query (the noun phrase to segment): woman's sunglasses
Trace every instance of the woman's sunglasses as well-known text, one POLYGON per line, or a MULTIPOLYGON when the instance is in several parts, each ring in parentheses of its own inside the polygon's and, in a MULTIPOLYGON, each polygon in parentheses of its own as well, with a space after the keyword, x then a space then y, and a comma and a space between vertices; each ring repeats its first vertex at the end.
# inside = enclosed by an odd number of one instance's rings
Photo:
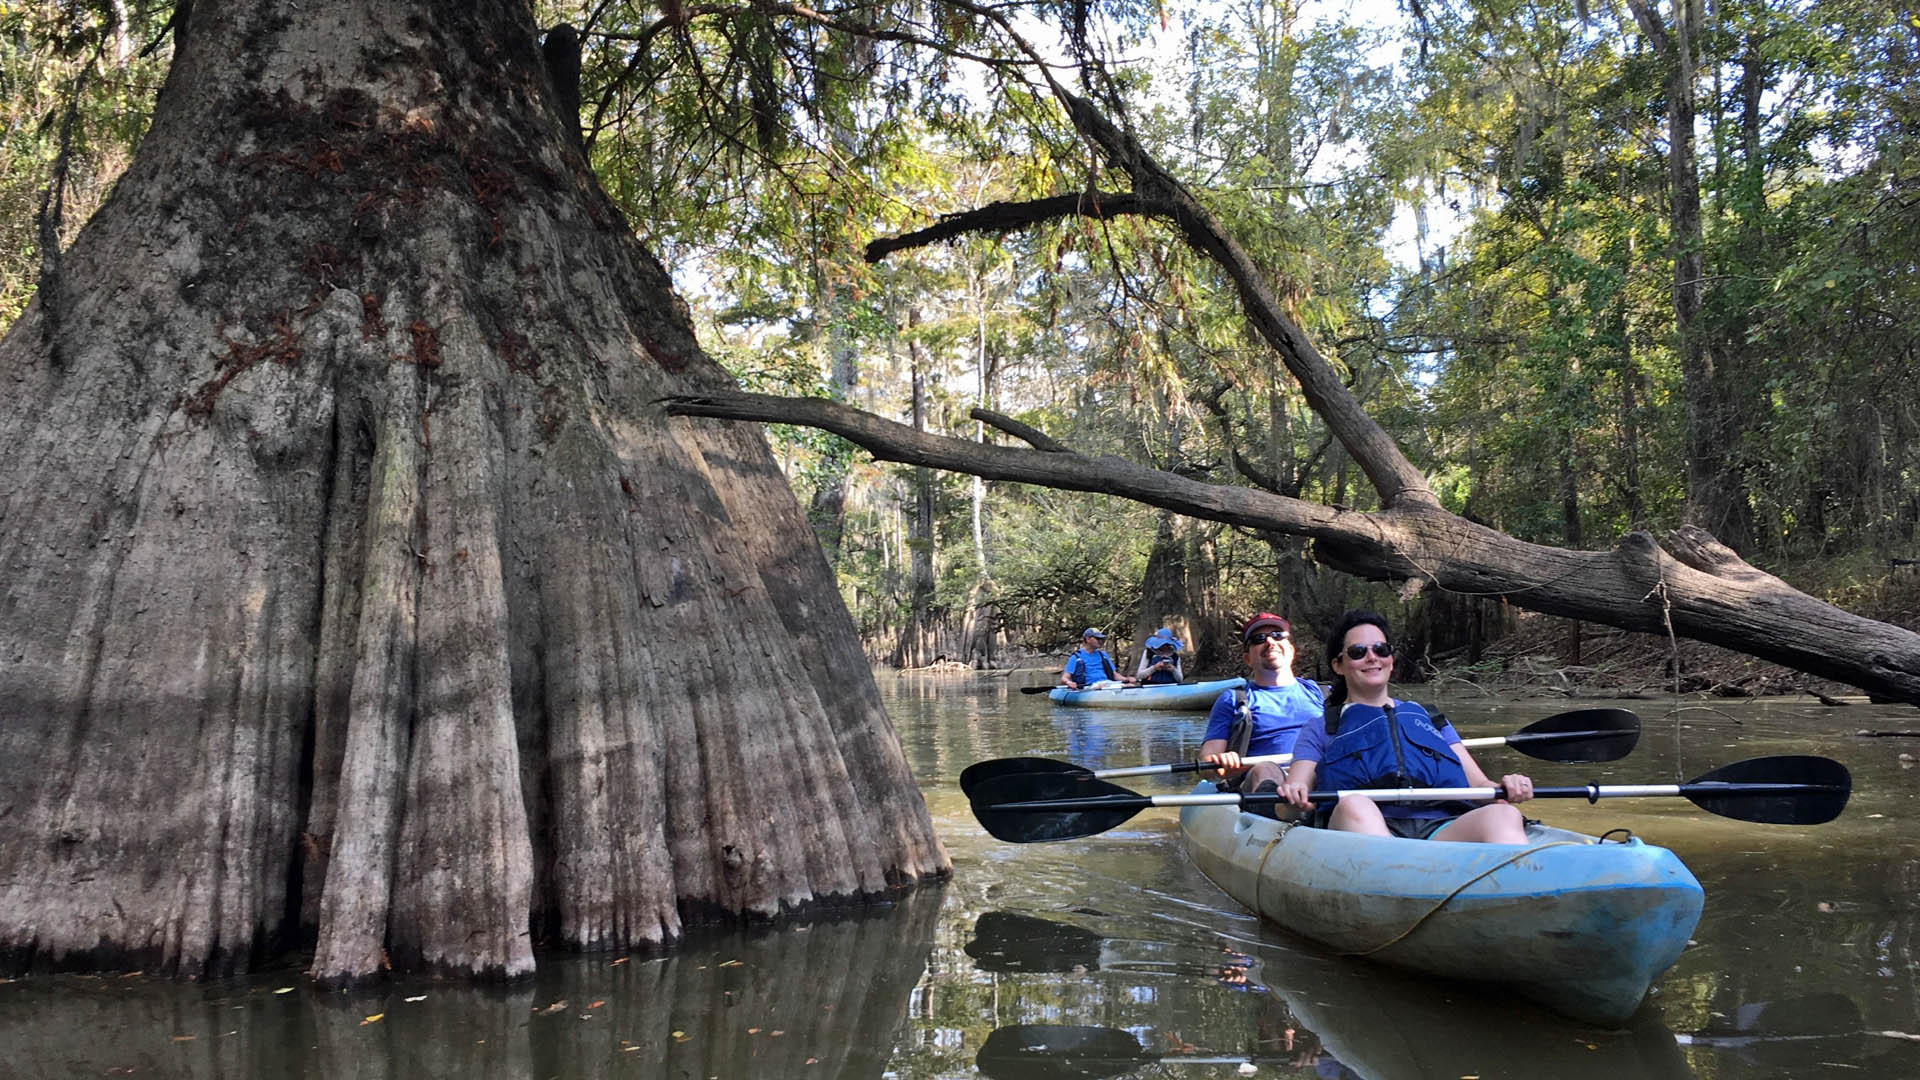
POLYGON ((1393 656, 1393 646, 1388 642, 1383 641, 1371 643, 1371 646, 1360 644, 1349 644, 1344 651, 1347 658, 1356 661, 1365 657, 1370 649, 1376 657, 1389 658, 1393 656))

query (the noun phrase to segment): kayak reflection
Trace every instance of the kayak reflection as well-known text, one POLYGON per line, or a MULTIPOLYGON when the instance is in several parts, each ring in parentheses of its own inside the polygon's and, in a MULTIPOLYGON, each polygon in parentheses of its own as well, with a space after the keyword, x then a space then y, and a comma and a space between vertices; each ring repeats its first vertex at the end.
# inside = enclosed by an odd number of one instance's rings
POLYGON ((1693 1076, 1671 1032, 1645 1009, 1620 1030, 1578 1023, 1504 992, 1420 977, 1340 957, 1307 954, 1284 966, 1263 969, 1266 984, 1300 1026, 1315 1033, 1328 1054, 1345 1065, 1349 1075, 1374 1080, 1411 1080, 1441 1076, 1459 1076, 1612 1080, 1627 1077, 1661 1080, 1693 1076))
MULTIPOLYGON (((1150 1054, 1134 1031, 1079 1025, 1020 1024, 995 1029, 979 1052, 976 1067, 997 1080, 1046 1080, 1120 1075, 1152 1062, 1233 1063, 1305 1068, 1318 1077, 1413 1080, 1440 1076, 1594 1078, 1685 1078, 1691 1074, 1672 1033, 1646 1012, 1623 1031, 1578 1024, 1504 993, 1420 978, 1343 958, 1299 951, 1283 964, 1229 954, 1228 961, 1197 973, 1263 995, 1268 1003, 1257 1019, 1252 1054, 1226 1055, 1190 1046, 1166 1055, 1150 1054)), ((1033 972, 1113 969, 1116 956, 1135 956, 1146 943, 1108 940, 1082 927, 1010 912, 990 912, 980 918, 967 951, 984 970, 1033 972)))

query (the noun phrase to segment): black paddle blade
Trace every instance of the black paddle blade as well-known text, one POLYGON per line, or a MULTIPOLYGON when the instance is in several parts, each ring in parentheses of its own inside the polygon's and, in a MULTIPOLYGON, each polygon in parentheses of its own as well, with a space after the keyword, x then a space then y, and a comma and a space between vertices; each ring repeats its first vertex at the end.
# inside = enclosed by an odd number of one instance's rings
POLYGON ((1049 693, 1058 686, 1054 685, 1040 685, 1038 686, 1024 686, 1019 688, 1019 692, 1026 695, 1036 695, 1049 693))
POLYGON ((993 1030, 976 1055, 976 1069, 995 1080, 1086 1080, 1123 1074, 1159 1059, 1145 1052, 1134 1035, 1122 1030, 1091 1025, 1011 1025, 993 1030))
POLYGON ((1544 718, 1507 737, 1507 745, 1537 759, 1567 763, 1593 763, 1617 760, 1626 756, 1635 748, 1642 724, 1637 714, 1625 709, 1600 708, 1569 711, 1544 718))
POLYGON ((1001 776, 978 785, 971 795, 971 807, 977 820, 994 838, 1013 843, 1029 843, 1078 838, 1098 834, 1120 825, 1151 804, 1151 800, 1087 774, 1055 773, 1027 773, 1001 776), (1111 798, 1114 805, 1062 810, 1039 807, 1011 810, 1000 809, 1004 804, 1065 799, 1111 798))
POLYGON ((993 759, 972 764, 964 768, 958 779, 963 792, 971 800, 976 789, 987 781, 1003 776, 1022 774, 1063 774, 1092 776, 1092 771, 1076 764, 1045 758, 1024 756, 993 759))
POLYGON ((1092 931, 1077 926, 1007 911, 989 911, 979 917, 965 951, 979 970, 1004 973, 1027 972, 1064 972, 1079 969, 1098 970, 1103 938, 1092 931))
POLYGON ((1799 825, 1819 824, 1835 819, 1843 811, 1851 791, 1850 773, 1841 763, 1819 756, 1782 755, 1748 759, 1725 766, 1681 785, 1681 793, 1696 805, 1718 815, 1752 822, 1799 825))

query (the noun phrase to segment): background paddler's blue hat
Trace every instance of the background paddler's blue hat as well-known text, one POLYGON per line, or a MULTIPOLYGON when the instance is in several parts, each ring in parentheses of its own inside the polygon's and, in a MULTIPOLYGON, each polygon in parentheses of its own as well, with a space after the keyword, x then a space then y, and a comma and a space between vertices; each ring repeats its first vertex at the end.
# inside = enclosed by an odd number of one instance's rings
POLYGON ((1162 626, 1146 639, 1144 646, 1149 652, 1163 645, 1172 645, 1176 651, 1184 651, 1184 644, 1176 638, 1168 628, 1162 626))

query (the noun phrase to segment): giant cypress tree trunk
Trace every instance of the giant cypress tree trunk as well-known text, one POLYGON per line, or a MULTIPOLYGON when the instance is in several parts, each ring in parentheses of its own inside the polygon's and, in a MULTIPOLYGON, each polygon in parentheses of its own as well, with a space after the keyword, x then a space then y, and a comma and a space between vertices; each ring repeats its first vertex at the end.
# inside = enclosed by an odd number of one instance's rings
POLYGON ((129 964, 190 974, 235 969, 302 929, 317 933, 316 975, 352 979, 391 963, 501 976, 531 970, 530 929, 578 946, 635 947, 671 941, 685 912, 770 914, 821 898, 874 894, 948 868, 819 550, 754 427, 669 421, 651 403, 663 393, 727 384, 696 343, 662 268, 637 244, 549 110, 529 12, 512 0, 196 0, 147 140, 118 189, 65 256, 63 274, 0 344, 0 646, 0 958, 8 968, 129 964))

